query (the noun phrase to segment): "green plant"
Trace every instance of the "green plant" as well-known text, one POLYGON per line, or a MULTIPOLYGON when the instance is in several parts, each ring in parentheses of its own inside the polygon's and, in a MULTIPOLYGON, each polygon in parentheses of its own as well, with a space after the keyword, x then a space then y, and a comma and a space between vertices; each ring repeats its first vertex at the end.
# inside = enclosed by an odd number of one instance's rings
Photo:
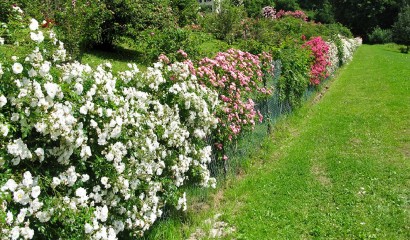
POLYGON ((243 3, 245 10, 249 18, 250 17, 254 17, 252 18, 260 17, 262 8, 268 6, 275 6, 274 1, 275 0, 244 0, 243 3))
POLYGON ((281 10, 290 11, 294 11, 300 9, 299 5, 297 0, 276 0, 275 3, 275 5, 276 9, 281 10))
POLYGON ((381 44, 388 43, 392 42, 392 30, 390 29, 381 29, 381 28, 377 26, 378 27, 374 28, 372 32, 368 35, 368 39, 369 43, 376 44, 381 44))
POLYGON ((17 4, 25 12, 26 16, 31 16, 39 20, 43 28, 48 28, 53 26, 60 39, 64 41, 67 49, 69 51, 73 58, 80 58, 83 51, 87 48, 101 42, 102 38, 102 25, 110 16, 103 1, 101 0, 90 1, 86 0, 27 0, 5 0, 0 7, 6 7, 3 12, 7 13, 2 18, 8 22, 8 17, 12 4, 17 4))
MULTIPOLYGON (((202 45, 208 42, 215 40, 212 35, 203 32, 191 30, 187 28, 167 28, 162 30, 154 29, 149 29, 141 32, 135 42, 138 48, 144 51, 144 62, 149 63, 155 61, 161 54, 165 54, 171 60, 175 60, 179 54, 177 51, 182 50, 188 54, 190 58, 198 60, 203 57, 208 56, 208 52, 202 52, 203 50, 202 45)), ((223 50, 228 47, 222 45, 219 47, 223 50)), ((213 47, 213 49, 219 49, 218 45, 213 47)))
POLYGON ((198 13, 199 9, 199 5, 197 0, 170 0, 170 5, 173 11, 173 13, 178 19, 178 25, 181 27, 191 24, 196 23, 197 21, 198 13))
POLYGON ((310 76, 309 76, 311 61, 310 54, 311 56, 311 51, 294 44, 291 42, 287 42, 282 48, 277 51, 274 57, 281 60, 282 68, 282 72, 276 87, 281 101, 289 103, 292 107, 296 107, 300 105, 303 99, 304 94, 308 86, 310 76))
POLYGON ((217 39, 226 41, 231 44, 237 37, 241 35, 242 30, 241 21, 246 17, 246 13, 243 6, 235 6, 230 3, 230 1, 222 1, 220 12, 215 12, 207 14, 201 20, 201 25, 205 31, 213 34, 217 39))
POLYGON ((410 49, 410 6, 406 6, 400 13, 397 21, 393 26, 393 34, 395 42, 406 45, 406 48, 403 48, 402 52, 404 53, 408 53, 410 49))
POLYGON ((163 29, 177 26, 177 17, 172 13, 172 9, 168 0, 163 1, 159 0, 103 0, 105 3, 111 15, 110 19, 104 22, 102 27, 103 31, 103 43, 104 47, 108 46, 109 47, 113 45, 115 41, 124 36, 134 38, 138 36, 140 31, 151 29, 163 29))

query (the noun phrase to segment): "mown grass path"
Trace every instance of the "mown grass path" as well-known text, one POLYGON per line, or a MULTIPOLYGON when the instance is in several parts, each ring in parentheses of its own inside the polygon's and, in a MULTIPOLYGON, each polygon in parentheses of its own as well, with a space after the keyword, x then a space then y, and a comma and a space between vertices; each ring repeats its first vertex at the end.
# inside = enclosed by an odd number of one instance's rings
POLYGON ((309 104, 278 125, 275 135, 264 143, 259 154, 260 161, 249 169, 245 177, 229 186, 224 192, 224 198, 217 209, 224 214, 224 220, 237 228, 237 239, 410 239, 410 55, 401 54, 386 46, 371 46, 363 45, 356 53, 353 61, 341 71, 324 96, 319 102, 309 104))

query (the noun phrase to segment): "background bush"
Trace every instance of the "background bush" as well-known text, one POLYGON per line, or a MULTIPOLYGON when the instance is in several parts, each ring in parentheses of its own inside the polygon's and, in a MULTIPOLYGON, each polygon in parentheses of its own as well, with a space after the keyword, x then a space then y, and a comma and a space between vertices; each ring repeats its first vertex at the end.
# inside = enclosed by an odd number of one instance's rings
POLYGON ((392 30, 390 29, 381 29, 381 28, 377 26, 378 27, 374 28, 372 32, 368 35, 368 39, 369 43, 376 44, 381 44, 388 43, 392 42, 392 30))

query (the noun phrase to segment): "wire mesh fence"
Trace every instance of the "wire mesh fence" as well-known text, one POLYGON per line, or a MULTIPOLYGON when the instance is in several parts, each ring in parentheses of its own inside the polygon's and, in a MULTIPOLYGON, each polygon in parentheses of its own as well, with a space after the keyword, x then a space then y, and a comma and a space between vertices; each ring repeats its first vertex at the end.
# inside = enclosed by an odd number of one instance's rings
MULTIPOLYGON (((209 164, 208 167, 213 177, 215 177, 221 186, 228 177, 235 177, 247 163, 244 162, 244 158, 249 158, 255 153, 255 149, 260 146, 264 138, 270 134, 272 128, 279 118, 292 112, 292 106, 290 102, 281 99, 278 91, 274 91, 273 95, 268 98, 256 103, 257 110, 259 110, 263 117, 263 122, 256 124, 253 131, 243 133, 240 138, 229 143, 224 143, 225 146, 223 154, 229 156, 228 160, 222 160, 221 153, 217 151, 213 151, 212 160, 209 164)), ((271 63, 274 67, 274 74, 267 79, 267 86, 277 86, 280 77, 282 72, 282 65, 280 60, 277 60, 271 63)), ((209 195, 209 191, 199 186, 190 186, 186 189, 190 194, 193 197, 198 201, 206 200, 209 195)), ((309 86, 304 93, 304 100, 308 99, 315 93, 316 89, 314 86, 309 86)), ((164 209, 163 219, 170 217, 170 216, 176 212, 172 209, 164 209)), ((214 144, 212 137, 208 137, 208 144, 211 146, 215 145, 214 144)))

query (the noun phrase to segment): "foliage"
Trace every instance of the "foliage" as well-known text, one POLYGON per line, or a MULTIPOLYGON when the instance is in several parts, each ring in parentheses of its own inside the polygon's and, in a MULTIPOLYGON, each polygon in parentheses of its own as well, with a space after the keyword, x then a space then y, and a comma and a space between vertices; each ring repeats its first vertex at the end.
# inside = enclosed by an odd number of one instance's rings
POLYGON ((289 103, 291 106, 296 107, 300 105, 302 101, 304 93, 309 84, 310 56, 311 52, 307 49, 301 48, 300 46, 292 44, 293 43, 289 42, 277 51, 274 57, 281 60, 282 68, 282 73, 277 84, 276 88, 279 94, 281 101, 289 103))
POLYGON ((363 0, 331 0, 336 20, 351 29, 354 34, 365 36, 373 30, 377 25, 384 29, 390 28, 394 22, 401 7, 406 5, 407 0, 375 0, 371 1, 363 0))
POLYGON ((334 13, 333 8, 329 1, 330 0, 325 0, 319 8, 315 10, 315 17, 314 15, 315 21, 316 21, 324 23, 334 23, 335 21, 334 13))
POLYGON ((381 28, 377 26, 378 27, 374 28, 372 32, 368 35, 368 39, 369 43, 376 44, 381 44, 388 43, 392 42, 392 30, 390 29, 381 29, 381 28))
POLYGON ((55 26, 55 29, 60 39, 64 41, 69 52, 75 58, 80 58, 82 52, 87 48, 101 42, 102 34, 103 34, 101 26, 109 17, 105 4, 100 0, 95 1, 81 0, 71 1, 73 0, 60 0, 56 1, 46 0, 35 0, 31 1, 25 0, 19 0, 13 1, 9 0, 5 0, 5 13, 9 12, 8 9, 11 9, 12 4, 19 3, 21 7, 27 14, 27 16, 32 16, 40 20, 42 27, 48 27, 55 26))
POLYGON ((205 15, 201 21, 201 25, 205 31, 213 34, 217 39, 226 41, 231 44, 237 36, 241 34, 241 21, 246 17, 246 13, 243 6, 236 6, 232 5, 229 1, 222 1, 221 8, 219 13, 217 12, 210 13, 205 15))
POLYGON ((277 9, 287 11, 294 11, 300 9, 299 5, 297 0, 276 0, 275 3, 276 10, 277 9))
POLYGON ((170 5, 173 11, 173 13, 178 19, 178 25, 181 27, 191 24, 197 23, 198 12, 199 10, 199 5, 197 0, 170 0, 170 5))
POLYGON ((261 9, 267 6, 274 6, 274 0, 244 0, 243 3, 244 7, 248 17, 252 17, 255 18, 260 16, 261 14, 261 9))
MULTIPOLYGON (((149 63, 156 60, 160 54, 165 54, 172 61, 176 60, 177 56, 179 55, 178 50, 184 50, 189 56, 193 56, 194 59, 198 60, 212 53, 205 52, 209 49, 202 49, 201 46, 210 41, 216 40, 212 35, 199 31, 191 30, 187 28, 167 28, 162 30, 150 29, 142 31, 136 41, 138 48, 144 50, 144 58, 145 62, 149 63)), ((218 50, 213 50, 213 54, 227 48, 227 47, 220 46, 220 50, 217 45, 213 46, 213 48, 218 50)))
POLYGON ((410 49, 410 5, 403 8, 402 12, 400 12, 398 19, 395 23, 393 27, 393 34, 395 42, 406 45, 407 47, 403 52, 407 53, 410 49))
POLYGON ((140 31, 148 29, 163 29, 177 26, 177 19, 173 13, 168 0, 164 1, 160 0, 117 0, 113 1, 109 0, 104 0, 108 10, 111 14, 111 18, 105 22, 102 28, 104 30, 103 37, 103 43, 107 46, 111 46, 115 40, 122 36, 126 36, 134 38, 138 35, 140 31))

